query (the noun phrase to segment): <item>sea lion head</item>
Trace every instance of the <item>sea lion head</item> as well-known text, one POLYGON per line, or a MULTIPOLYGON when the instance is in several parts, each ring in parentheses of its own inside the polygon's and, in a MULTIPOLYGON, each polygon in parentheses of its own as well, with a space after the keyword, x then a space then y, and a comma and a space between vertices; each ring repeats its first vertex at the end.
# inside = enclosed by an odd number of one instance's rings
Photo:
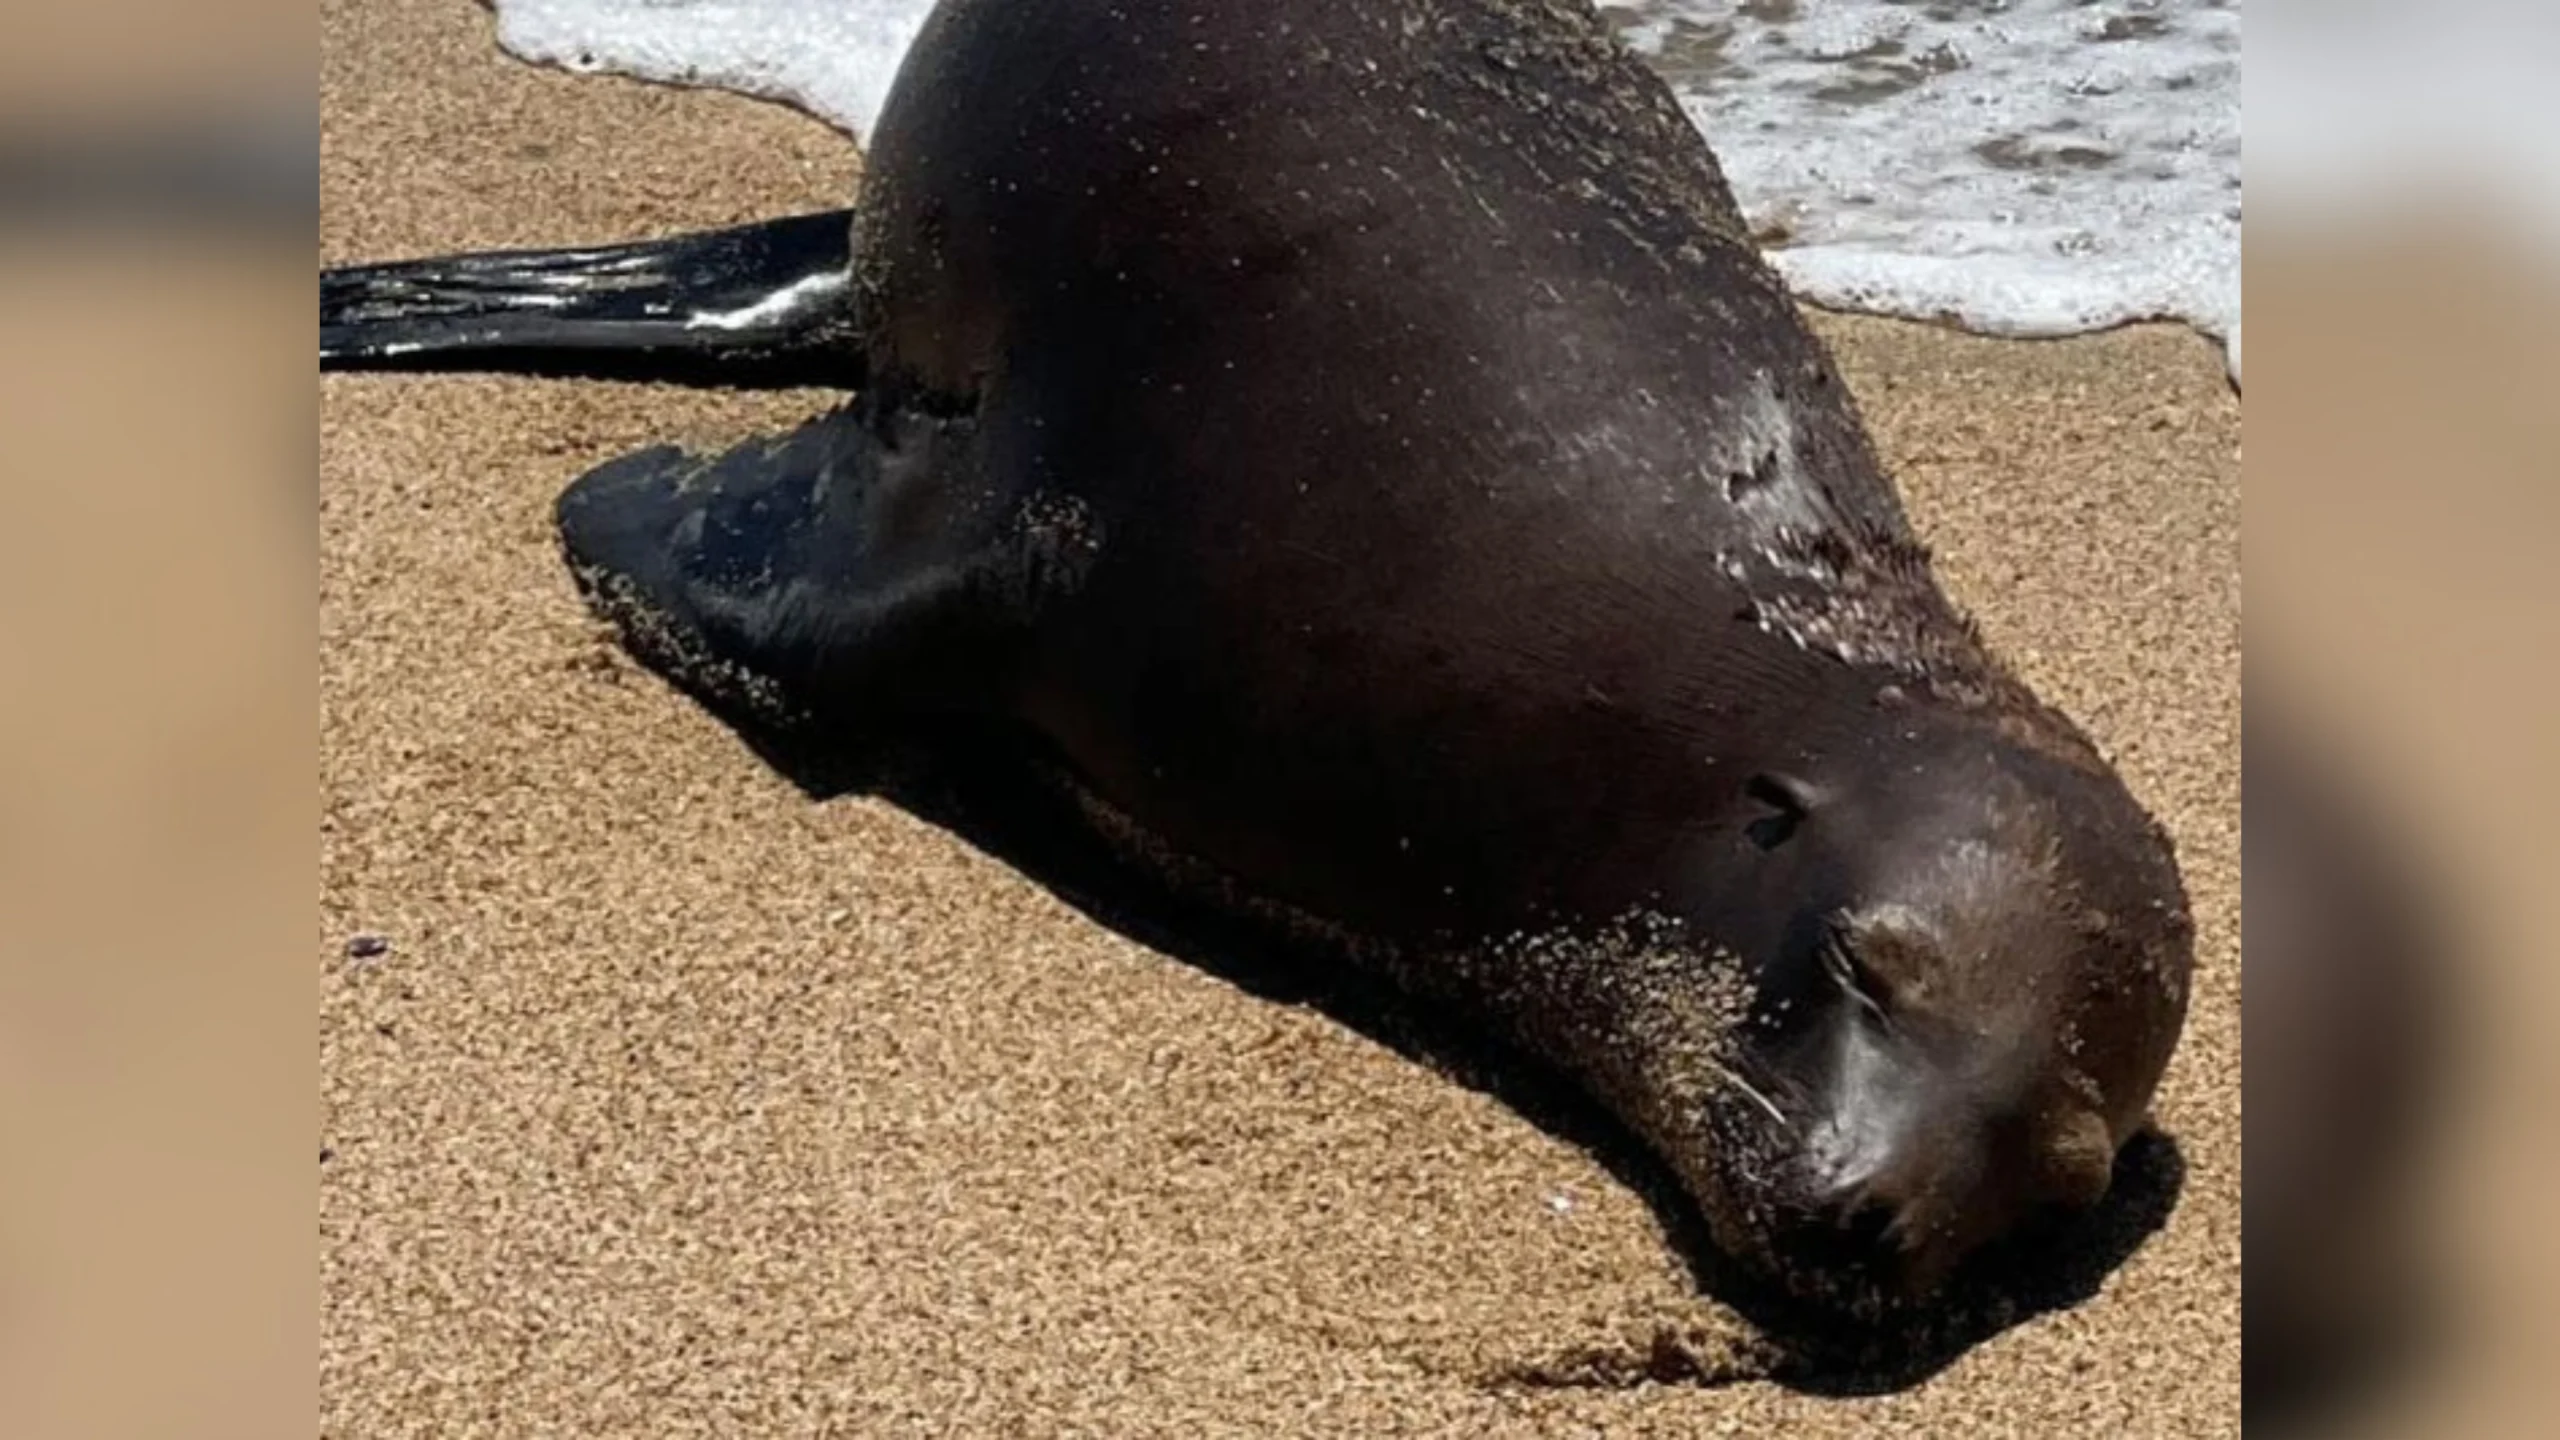
POLYGON ((1871 1306, 1927 1298, 1967 1256, 2038 1212, 2093 1206, 2109 1189, 2115 1154, 2140 1124, 2183 1022, 2193 937, 2168 840, 2095 755, 2020 741, 1998 727, 1968 723, 1899 731, 1900 742, 1796 775, 1757 774, 1746 785, 1754 884, 1772 918, 1749 961, 1755 984, 1749 1018, 1730 1041, 1702 1199, 1728 1247, 1770 1266, 1789 1290, 1871 1306))

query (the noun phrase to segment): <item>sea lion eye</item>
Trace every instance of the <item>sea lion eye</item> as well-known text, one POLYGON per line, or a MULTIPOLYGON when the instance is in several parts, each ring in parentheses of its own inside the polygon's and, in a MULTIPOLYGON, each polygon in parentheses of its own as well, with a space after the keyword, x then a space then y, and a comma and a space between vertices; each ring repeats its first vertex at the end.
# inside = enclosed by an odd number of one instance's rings
POLYGON ((1765 772, 1753 775, 1745 784, 1745 793, 1751 799, 1769 811, 1745 825, 1745 834, 1761 851, 1773 851, 1791 839, 1811 808, 1807 787, 1792 778, 1765 772))

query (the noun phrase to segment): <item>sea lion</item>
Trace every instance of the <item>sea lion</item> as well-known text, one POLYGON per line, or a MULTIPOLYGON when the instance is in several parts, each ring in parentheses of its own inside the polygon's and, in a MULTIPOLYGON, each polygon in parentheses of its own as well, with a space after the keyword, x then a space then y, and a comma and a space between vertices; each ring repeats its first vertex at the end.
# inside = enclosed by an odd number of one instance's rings
POLYGON ((2025 689, 1941 592, 1832 362, 1754 248, 1714 157, 1665 89, 1579 0, 1404 0, 1386 5, 943 2, 907 55, 877 128, 856 210, 606 248, 443 257, 330 272, 321 279, 323 368, 474 369, 846 388, 849 404, 790 433, 708 457, 652 448, 579 477, 557 502, 559 539, 583 590, 637 656, 740 728, 821 749, 992 721, 1050 760, 1121 854, 1328 939, 1344 957, 1540 1056, 1622 1118, 1682 1179, 1723 1251, 1794 1294, 1867 1308, 1931 1295, 1958 1260, 2043 1207, 2095 1202, 2174 1049, 2187 1003, 2192 931, 2170 843, 2076 726, 2025 689))

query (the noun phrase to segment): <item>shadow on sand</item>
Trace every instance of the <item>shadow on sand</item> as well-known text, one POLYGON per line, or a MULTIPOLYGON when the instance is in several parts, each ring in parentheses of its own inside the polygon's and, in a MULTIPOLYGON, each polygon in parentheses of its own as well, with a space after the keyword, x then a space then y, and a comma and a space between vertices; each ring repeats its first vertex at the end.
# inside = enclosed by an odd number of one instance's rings
MULTIPOLYGON (((1768 1339, 1777 1356, 1764 1378, 1807 1393, 1834 1396, 1881 1394, 1917 1385, 2011 1325, 2084 1301, 2165 1222, 2181 1191, 2186 1167, 2174 1141, 2154 1130, 2138 1135, 2119 1157, 2110 1194, 2092 1213, 2031 1228, 1980 1254, 1959 1271, 1938 1304, 1867 1325, 1789 1299, 1743 1275, 1710 1241, 1705 1223, 1663 1162, 1593 1102, 1527 1055, 1403 998, 1384 983, 1269 927, 1211 907, 1118 857, 1024 741, 994 728, 942 730, 929 745, 872 743, 854 760, 845 745, 812 746, 724 712, 714 712, 764 761, 814 801, 858 795, 886 800, 1014 868, 1099 924, 1272 1002, 1309 1006, 1412 1060, 1491 1096, 1548 1133, 1589 1153, 1651 1206, 1702 1292, 1734 1308, 1768 1339)), ((1635 1379, 1669 1383, 1720 1383, 1737 1377, 1702 1373, 1694 1360, 1665 1352, 1635 1379)))

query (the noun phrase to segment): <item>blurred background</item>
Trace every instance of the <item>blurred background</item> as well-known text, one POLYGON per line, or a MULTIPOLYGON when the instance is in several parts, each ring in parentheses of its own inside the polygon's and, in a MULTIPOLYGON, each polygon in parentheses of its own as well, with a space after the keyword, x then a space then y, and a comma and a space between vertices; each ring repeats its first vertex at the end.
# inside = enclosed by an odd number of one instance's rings
MULTIPOLYGON (((308 13, 256 0, 107 0, 78 6, 13 4, 0 66, 0 425, 11 519, 0 580, 0 1092, 0 1434, 269 1434, 310 1414, 312 1042, 304 981, 312 879, 311 288, 317 134, 308 13)), ((2560 682, 2553 679, 2560 491, 2551 385, 2560 332, 2560 12, 2535 0, 2254 0, 2247 59, 2248 292, 2258 308, 2248 483, 2251 716, 2248 1100, 2258 1106, 2247 1220, 2250 1420, 2277 1434, 2537 1435, 2560 1324, 2560 1185, 2551 820, 2560 799, 2560 682)))
POLYGON ((308 980, 315 856, 312 283, 316 193, 314 43, 309 12, 264 0, 98 0, 77 5, 10 2, 0 60, 0 668, 0 1435, 277 1435, 311 1424, 316 1290, 310 1155, 317 1104, 308 980))
POLYGON ((2549 387, 2560 348, 2559 12, 2524 0, 2254 1, 2247 59, 2248 294, 2257 315, 2246 490, 2248 635, 2247 964, 2247 1356, 2251 1421, 2279 1434, 2545 1434, 2555 1309, 2555 1068, 2551 808, 2560 788, 2560 689, 2550 676, 2560 498, 2549 387))

